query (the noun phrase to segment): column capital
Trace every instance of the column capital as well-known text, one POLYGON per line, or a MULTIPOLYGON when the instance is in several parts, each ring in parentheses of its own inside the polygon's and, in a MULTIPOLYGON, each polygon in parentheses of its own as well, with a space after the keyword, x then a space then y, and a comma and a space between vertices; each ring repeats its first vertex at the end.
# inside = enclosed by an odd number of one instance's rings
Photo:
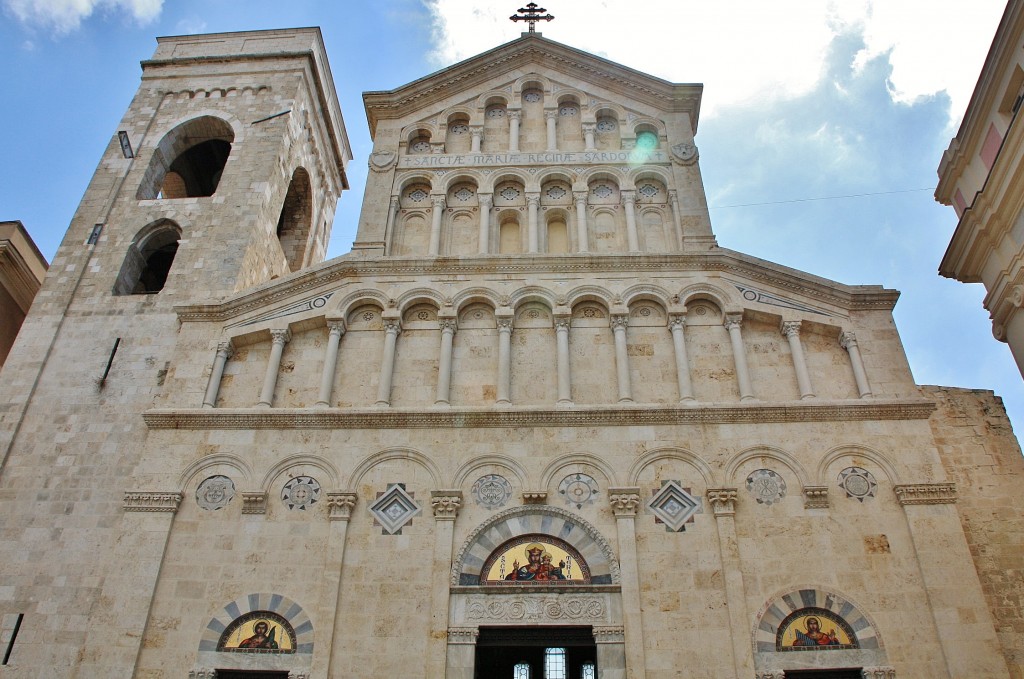
POLYGON ((802 324, 800 321, 782 321, 780 324, 780 331, 786 338, 795 337, 799 337, 802 324))
POLYGON ((383 318, 383 325, 385 332, 397 335, 401 333, 401 320, 396 318, 393 319, 383 318))
POLYGON ((457 331, 457 319, 452 318, 438 317, 438 324, 439 328, 442 332, 447 331, 454 333, 457 331))
POLYGON ((535 206, 539 206, 540 198, 540 192, 527 192, 525 195, 527 202, 528 206, 532 207, 535 206))
POLYGON ((399 206, 400 200, 400 196, 396 195, 391 195, 389 203, 389 209, 395 209, 399 206))
POLYGON ((479 634, 479 628, 449 628, 447 632, 448 642, 449 645, 475 645, 479 634))
POLYGON ((123 507, 126 512, 163 512, 176 513, 184 495, 176 491, 169 492, 161 491, 125 491, 123 501, 123 507))
POLYGON ((621 190, 620 193, 622 202, 625 204, 630 204, 635 203, 635 190, 621 190))
POLYGON ((544 109, 544 116, 546 120, 552 120, 557 119, 559 113, 557 109, 544 109))
POLYGON ((267 505, 267 491, 244 491, 241 493, 242 499, 242 514, 265 514, 267 505))
POLYGON ((738 329, 742 326, 742 322, 743 318, 741 313, 726 313, 723 324, 727 330, 738 329))
POLYGON ((588 195, 588 191, 572 191, 575 202, 586 202, 588 195))
POLYGON ((507 112, 507 117, 511 120, 521 120, 522 115, 522 111, 519 109, 507 109, 506 114, 507 112))
POLYGON ((217 344, 216 354, 225 358, 230 358, 234 352, 234 348, 232 340, 228 339, 229 340, 222 341, 217 344))
POLYGON ((479 204, 481 208, 488 209, 492 207, 493 203, 493 193, 478 193, 477 195, 479 204))
POLYGON ((953 504, 957 502, 957 488, 955 483, 949 482, 945 483, 903 484, 894 486, 894 491, 900 505, 941 504, 953 504))
POLYGON ((707 497, 712 506, 713 512, 716 517, 725 516, 733 516, 735 513, 735 508, 738 492, 736 488, 709 488, 706 492, 707 497))
POLYGON ((434 208, 445 208, 446 197, 442 194, 435 194, 430 197, 432 204, 434 208))
POLYGON ((625 641, 624 628, 620 626, 593 626, 592 631, 596 644, 623 644, 625 641))
POLYGON ((621 488, 609 488, 608 491, 610 504, 614 515, 618 518, 635 517, 641 502, 639 487, 623 487, 621 488))
POLYGON ((435 520, 443 520, 454 521, 462 504, 463 494, 461 490, 431 490, 431 505, 433 509, 435 520))
POLYGON ((331 492, 326 494, 330 520, 342 520, 347 521, 351 518, 351 513, 357 501, 357 494, 354 492, 331 492))
POLYGON ((273 343, 283 345, 289 342, 291 338, 291 334, 290 329, 284 328, 286 329, 271 329, 270 332, 273 343))
POLYGON ((347 328, 345 320, 340 318, 327 318, 326 322, 330 333, 335 333, 342 335, 346 332, 347 328))
POLYGON ((568 331, 571 323, 571 316, 567 314, 564 315, 556 314, 553 321, 556 331, 568 331))
POLYGON ((804 506, 806 509, 817 508, 823 508, 827 509, 829 507, 828 486, 803 486, 804 506))
POLYGON ((582 129, 584 133, 596 133, 596 123, 589 123, 585 122, 580 125, 582 125, 582 129))
POLYGON ((610 314, 610 326, 613 330, 618 330, 620 329, 625 330, 629 324, 629 318, 628 314, 610 314))
POLYGON ((668 194, 670 202, 678 202, 678 193, 677 189, 669 189, 668 194))
POLYGON ((475 137, 482 137, 484 130, 483 125, 470 125, 470 131, 471 135, 475 137))
POLYGON ((857 342, 855 334, 853 331, 841 331, 839 335, 839 342, 842 348, 849 350, 850 346, 857 346, 857 342))
POLYGON ((507 317, 496 316, 496 322, 499 333, 504 332, 512 333, 513 328, 513 319, 511 316, 507 317))
POLYGON ((670 330, 680 329, 681 330, 685 328, 686 322, 686 312, 677 312, 673 313, 669 312, 667 325, 670 330))

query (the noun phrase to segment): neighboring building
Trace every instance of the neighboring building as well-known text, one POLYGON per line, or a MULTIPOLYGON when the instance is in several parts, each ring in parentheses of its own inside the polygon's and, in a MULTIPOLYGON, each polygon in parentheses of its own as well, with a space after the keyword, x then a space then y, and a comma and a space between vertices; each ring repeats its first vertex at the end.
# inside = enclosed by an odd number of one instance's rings
POLYGON ((1023 666, 1021 453, 999 401, 991 393, 915 385, 891 314, 899 293, 881 287, 842 285, 717 246, 709 221, 694 139, 703 88, 666 82, 532 33, 395 90, 364 94, 374 149, 353 253, 323 262, 334 207, 344 187, 349 146, 318 29, 162 38, 122 123, 135 157, 113 135, 30 315, 0 383, 0 677, 276 678, 293 677, 603 678, 1020 677, 1023 666))
POLYGON ((944 154, 938 170, 939 180, 935 196, 940 203, 953 206, 960 220, 939 268, 940 275, 966 283, 983 283, 987 291, 983 304, 990 314, 995 339, 1008 343, 1019 369, 1024 374, 1024 250, 1024 130, 1015 122, 1024 96, 1024 1, 1009 0, 960 128, 944 154))
POLYGON ((35 296, 41 285, 47 269, 47 262, 39 252, 31 238, 20 221, 0 222, 0 367, 4 363, 35 296))

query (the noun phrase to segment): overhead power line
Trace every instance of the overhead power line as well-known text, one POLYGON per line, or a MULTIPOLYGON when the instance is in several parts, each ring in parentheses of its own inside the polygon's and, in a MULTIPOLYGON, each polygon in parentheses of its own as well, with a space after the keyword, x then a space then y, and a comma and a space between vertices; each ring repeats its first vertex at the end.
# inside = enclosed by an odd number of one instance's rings
POLYGON ((921 188, 878 192, 854 194, 849 194, 833 196, 801 198, 785 200, 753 203, 712 206, 708 210, 744 207, 774 205, 805 202, 819 201, 887 195, 925 191, 934 191, 936 187, 921 188))

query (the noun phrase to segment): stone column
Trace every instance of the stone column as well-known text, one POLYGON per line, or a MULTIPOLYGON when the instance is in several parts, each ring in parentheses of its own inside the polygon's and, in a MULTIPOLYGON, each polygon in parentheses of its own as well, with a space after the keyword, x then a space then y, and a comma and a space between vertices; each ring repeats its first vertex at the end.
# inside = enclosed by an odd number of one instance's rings
POLYGON ((483 125, 475 125, 470 128, 472 138, 471 143, 471 153, 481 153, 481 144, 483 133, 483 125))
POLYGON ((781 332, 788 340, 792 355, 801 399, 809 399, 815 397, 799 335, 801 326, 800 321, 783 321, 781 325, 781 332))
POLYGON ((840 345, 848 351, 858 391, 861 398, 866 398, 872 396, 872 393, 856 339, 855 334, 851 331, 842 331, 839 337, 840 345))
POLYGON ((528 253, 539 253, 539 206, 540 198, 539 193, 527 193, 526 196, 528 207, 528 253))
POLYGON ((376 406, 389 406, 395 359, 397 338, 401 331, 400 321, 396 318, 384 318, 384 325, 385 334, 384 341, 384 348, 379 381, 378 396, 376 406))
POLYGON ((693 392, 688 359, 685 340, 685 313, 670 314, 668 326, 672 336, 675 358, 679 396, 680 402, 687 403, 695 403, 695 398, 693 392))
POLYGON ((727 314, 724 324, 729 333, 733 354, 741 401, 747 401, 754 400, 741 332, 742 314, 727 314))
POLYGON ((453 539, 453 526, 462 502, 462 490, 433 490, 431 494, 431 504, 433 508, 435 521, 435 537, 434 556, 431 571, 431 626, 428 644, 425 677, 441 677, 445 675, 448 629, 449 597, 450 592, 449 581, 452 565, 453 539))
POLYGON ((635 487, 608 489, 610 504, 616 520, 625 644, 626 676, 630 679, 643 679, 646 670, 643 640, 643 633, 635 527, 635 518, 640 502, 640 489, 635 487))
POLYGON ((730 621, 732 649, 736 677, 750 677, 754 670, 752 650, 749 640, 749 630, 745 608, 746 595, 740 563, 740 558, 734 518, 737 489, 733 488, 707 489, 707 497, 715 516, 719 541, 720 555, 725 583, 727 606, 730 621))
POLYGON ((270 331, 272 339, 271 351, 258 404, 261 407, 270 407, 272 403, 285 344, 291 339, 290 329, 275 329, 270 331))
POLYGON ((447 632, 447 657, 445 679, 474 679, 475 673, 475 644, 480 631, 476 628, 450 628, 447 632))
POLYGON ((624 206, 626 220, 628 247, 629 252, 640 252, 635 213, 635 192, 631 190, 625 190, 621 192, 622 202, 624 206))
POLYGON ((327 549, 327 563, 324 570, 325 595, 321 609, 321 620, 332 620, 331 631, 327 653, 327 667, 323 677, 333 677, 332 666, 336 659, 336 641, 344 636, 349 622, 338 614, 342 609, 340 583, 345 551, 347 533, 352 511, 358 498, 355 492, 333 492, 326 494, 329 519, 331 523, 327 549))
POLYGON ((400 201, 399 196, 391 196, 385 226, 386 240, 385 247, 390 250, 395 232, 395 225, 400 205, 400 201))
POLYGON ((582 128, 585 140, 585 151, 592 151, 596 149, 595 141, 596 123, 583 123, 582 128))
POLYGON ((682 251, 684 247, 683 235, 681 217, 681 212, 678 199, 678 193, 676 189, 669 190, 669 195, 678 250, 682 251))
POLYGON ((596 647, 597 665, 600 670, 600 678, 605 679, 626 679, 626 658, 624 629, 620 627, 603 627, 594 626, 593 631, 596 647))
POLYGON ((441 239, 441 231, 442 221, 445 205, 445 196, 441 195, 432 195, 431 199, 433 206, 431 227, 429 249, 429 256, 435 256, 439 255, 441 239))
POLYGON ((618 399, 620 403, 633 401, 631 394, 631 382, 627 346, 627 340, 628 314, 613 314, 609 317, 614 336, 616 368, 618 392, 618 399))
POLYGON ((990 677, 1004 679, 1008 676, 991 613, 985 602, 985 598, 955 504, 957 497, 956 484, 947 482, 895 485, 894 490, 897 500, 903 509, 912 542, 915 559, 935 626, 930 632, 938 637, 944 673, 930 676, 955 677, 990 677))
POLYGON ((329 407, 332 395, 333 384, 336 371, 340 340, 346 329, 345 321, 341 319, 327 319, 329 333, 319 394, 315 407, 322 408, 329 407))
POLYGON ((587 231, 587 191, 572 191, 572 197, 576 199, 576 235, 577 247, 580 252, 587 252, 590 248, 590 240, 587 231))
POLYGON ((450 405, 450 390, 453 344, 453 338, 458 324, 455 318, 438 318, 441 333, 438 378, 435 405, 450 405))
POLYGON ((202 405, 205 408, 214 408, 218 397, 224 370, 228 359, 233 355, 234 348, 231 340, 229 340, 218 343, 214 361, 202 405))
POLYGON ((544 114, 546 122, 547 141, 547 145, 546 149, 549 151, 557 151, 557 138, 556 125, 558 114, 558 110, 545 110, 544 114))
POLYGON ((508 110, 507 115, 509 119, 510 130, 509 143, 509 152, 519 152, 520 125, 521 115, 521 110, 508 110))
POLYGON ((571 318, 569 314, 555 315, 554 322, 556 331, 557 353, 557 373, 558 405, 572 405, 571 394, 571 387, 569 341, 569 331, 571 318))
POLYGON ((511 309, 504 313, 499 309, 496 313, 496 318, 498 333, 498 356, 496 398, 496 405, 511 405, 511 335, 513 328, 513 315, 511 309))
POLYGON ((480 214, 479 233, 479 254, 489 254, 490 217, 492 205, 492 194, 478 194, 478 198, 480 214))

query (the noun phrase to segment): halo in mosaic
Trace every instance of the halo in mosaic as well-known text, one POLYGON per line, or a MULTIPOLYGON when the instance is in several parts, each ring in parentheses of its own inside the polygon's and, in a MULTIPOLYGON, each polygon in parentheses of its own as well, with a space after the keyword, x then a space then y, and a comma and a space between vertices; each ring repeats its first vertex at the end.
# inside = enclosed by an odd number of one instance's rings
POLYGON ((414 517, 421 513, 421 508, 415 501, 412 493, 407 492, 403 483, 393 483, 388 485, 387 490, 379 495, 377 499, 369 508, 370 513, 374 516, 376 523, 382 527, 384 534, 400 534, 401 529, 410 523, 414 517))
POLYGON ((702 511, 702 504, 701 499, 693 496, 688 488, 683 488, 677 480, 663 481, 661 488, 655 491, 652 498, 648 503, 648 507, 658 520, 665 525, 668 532, 684 532, 686 523, 692 523, 694 515, 702 511))
POLYGON ((289 510, 296 509, 304 511, 310 507, 318 501, 321 490, 320 484, 311 476, 299 476, 291 479, 284 485, 281 496, 282 500, 289 510))
POLYGON ((846 493, 847 497, 856 499, 861 503, 867 498, 874 498, 877 488, 877 483, 871 472, 859 467, 848 467, 840 472, 838 479, 839 485, 846 493))
POLYGON ((506 505, 512 494, 511 484, 502 475, 490 474, 481 477, 475 482, 471 490, 475 503, 488 509, 496 509, 506 505))
POLYGON ((196 491, 197 504, 204 510, 218 510, 227 506, 235 495, 235 487, 233 481, 226 476, 217 475, 209 477, 200 483, 196 491))
POLYGON ((565 499, 568 505, 581 509, 584 504, 590 504, 596 501, 599 488, 595 479, 587 474, 577 473, 565 477, 559 484, 558 491, 565 499))
POLYGON ((757 469, 746 478, 746 488, 756 500, 760 504, 770 505, 779 501, 786 496, 786 481, 777 473, 768 469, 757 469))

